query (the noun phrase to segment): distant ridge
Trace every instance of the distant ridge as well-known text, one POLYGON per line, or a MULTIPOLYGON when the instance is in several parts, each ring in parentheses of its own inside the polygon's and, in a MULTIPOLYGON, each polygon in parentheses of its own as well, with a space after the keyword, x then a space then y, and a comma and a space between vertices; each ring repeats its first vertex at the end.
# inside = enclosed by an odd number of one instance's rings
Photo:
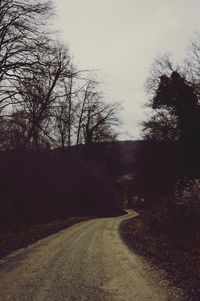
MULTIPOLYGON (((102 152, 104 148, 102 147, 106 146, 105 147, 109 146, 109 148, 113 153, 119 161, 121 166, 120 171, 120 175, 131 174, 136 172, 136 156, 139 149, 143 145, 145 141, 143 140, 126 140, 120 141, 122 140, 115 140, 117 141, 98 143, 94 144, 94 153, 99 151, 100 149, 100 153, 102 152)), ((72 145, 70 148, 71 149, 73 154, 75 154, 80 151, 81 154, 84 149, 85 145, 83 144, 79 144, 81 145, 72 145)), ((64 150, 60 148, 58 148, 54 150, 56 151, 61 150, 64 150)), ((67 146, 65 150, 66 152, 69 148, 67 146)))
POLYGON ((123 141, 116 141, 115 143, 119 144, 121 152, 122 173, 122 174, 126 174, 133 173, 136 171, 136 154, 139 148, 143 145, 144 141, 142 140, 127 140, 123 141))

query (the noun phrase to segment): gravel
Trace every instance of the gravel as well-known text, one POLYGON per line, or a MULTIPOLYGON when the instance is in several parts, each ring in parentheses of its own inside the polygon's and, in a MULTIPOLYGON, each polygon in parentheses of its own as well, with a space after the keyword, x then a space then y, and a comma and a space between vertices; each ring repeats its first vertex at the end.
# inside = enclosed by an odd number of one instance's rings
POLYGON ((145 301, 150 300, 155 301, 174 300, 181 301, 180 297, 176 297, 175 289, 168 286, 164 276, 154 269, 140 257, 129 250, 122 240, 119 233, 119 226, 121 222, 126 219, 138 215, 130 210, 126 216, 111 218, 101 218, 82 222, 39 241, 25 249, 21 249, 0 260, 0 300, 25 301, 47 301, 80 301, 84 300, 91 301, 123 301, 145 301))

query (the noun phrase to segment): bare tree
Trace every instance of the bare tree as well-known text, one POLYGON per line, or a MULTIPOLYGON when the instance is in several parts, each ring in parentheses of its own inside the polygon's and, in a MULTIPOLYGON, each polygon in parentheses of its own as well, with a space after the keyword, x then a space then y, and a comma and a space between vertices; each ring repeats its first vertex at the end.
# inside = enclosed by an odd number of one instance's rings
POLYGON ((115 137, 113 127, 119 125, 119 119, 118 114, 120 107, 120 103, 107 104, 104 102, 102 93, 99 90, 99 84, 94 80, 89 80, 86 86, 82 91, 82 99, 80 99, 79 109, 77 115, 78 122, 77 123, 77 136, 76 143, 79 144, 82 138, 85 144, 90 144, 94 142, 102 142, 109 139, 111 140, 115 137))
POLYGON ((52 113, 51 111, 57 100, 57 92, 60 88, 63 78, 70 76, 70 70, 69 65, 70 59, 68 50, 62 46, 58 46, 56 47, 51 47, 48 53, 38 52, 38 58, 39 64, 33 67, 33 66, 25 72, 23 78, 18 78, 17 85, 16 84, 17 94, 13 102, 18 104, 14 106, 14 110, 23 110, 28 121, 28 126, 26 139, 24 145, 25 149, 31 141, 37 146, 39 142, 40 133, 47 134, 48 132, 45 123, 48 123, 52 113))
POLYGON ((58 99, 54 106, 53 115, 55 126, 55 136, 59 139, 58 144, 63 148, 66 146, 71 146, 71 144, 75 142, 75 134, 78 124, 77 115, 80 108, 81 101, 80 100, 81 91, 82 91, 85 85, 85 79, 81 75, 87 71, 78 70, 70 63, 70 74, 62 80, 59 91, 57 91, 57 97, 58 99))
POLYGON ((188 55, 184 63, 186 63, 184 65, 185 77, 190 85, 193 86, 194 89, 198 97, 199 100, 200 98, 200 34, 198 31, 193 37, 190 42, 189 44, 188 55))
POLYGON ((34 65, 38 60, 35 50, 39 47, 46 45, 47 38, 47 34, 44 30, 45 21, 52 11, 51 1, 35 1, 34 3, 29 0, 1 0, 0 3, 0 81, 1 85, 0 94, 0 104, 3 108, 9 105, 11 96, 15 95, 16 91, 11 83, 16 80, 16 78, 20 77, 23 72, 24 68, 34 65))
POLYGON ((92 80, 89 80, 86 85, 82 90, 80 94, 79 101, 79 109, 77 115, 77 135, 76 144, 79 144, 80 142, 80 138, 81 132, 85 118, 86 107, 89 102, 90 102, 90 98, 95 96, 96 92, 96 91, 93 90, 96 88, 96 81, 92 80))
POLYGON ((55 134, 56 138, 58 141, 58 146, 62 145, 60 146, 63 148, 67 145, 68 131, 68 108, 64 101, 59 100, 58 104, 54 109, 53 113, 55 117, 54 123, 55 125, 55 134), (58 139, 57 138, 58 135, 58 139), (57 133, 58 131, 58 134, 57 133))
POLYGON ((175 71, 181 73, 181 67, 173 62, 172 57, 170 54, 164 54, 166 55, 159 56, 154 59, 149 72, 147 79, 145 83, 145 88, 146 92, 150 95, 150 97, 156 93, 158 86, 160 82, 160 77, 164 75, 169 76, 175 71))
POLYGON ((64 79, 63 82, 65 95, 64 96, 63 102, 61 105, 61 118, 60 120, 65 128, 67 136, 67 145, 71 147, 72 140, 73 128, 75 121, 75 112, 77 107, 76 104, 76 100, 79 89, 76 84, 77 77, 80 71, 76 71, 73 65, 71 65, 70 68, 70 73, 69 77, 64 79), (62 114, 66 115, 64 119, 63 118, 62 114))

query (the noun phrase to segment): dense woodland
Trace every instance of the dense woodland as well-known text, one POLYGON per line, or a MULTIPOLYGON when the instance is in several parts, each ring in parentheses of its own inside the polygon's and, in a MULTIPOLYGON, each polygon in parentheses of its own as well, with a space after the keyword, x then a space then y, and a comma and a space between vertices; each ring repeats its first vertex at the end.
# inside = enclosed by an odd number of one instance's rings
POLYGON ((178 190, 184 189, 187 181, 191 181, 199 178, 200 174, 200 109, 199 105, 200 95, 200 79, 199 75, 200 65, 200 38, 198 33, 190 43, 190 50, 186 59, 182 65, 173 63, 172 58, 168 55, 155 59, 145 86, 150 97, 147 106, 151 108, 152 113, 149 120, 143 122, 144 143, 138 152, 138 168, 137 187, 141 194, 150 201, 155 201, 167 196, 173 196, 177 188, 178 190))
POLYGON ((109 147, 107 143, 114 140, 116 136, 115 128, 119 125, 119 103, 106 102, 96 75, 88 70, 79 70, 73 63, 69 49, 56 36, 51 27, 50 23, 55 13, 51 1, 9 0, 1 0, 0 5, 0 166, 1 170, 0 211, 0 218, 1 230, 18 226, 44 222, 49 220, 71 216, 83 215, 94 216, 115 214, 121 210, 117 194, 116 170, 120 167, 116 160, 116 147, 109 147), (104 146, 94 147, 102 142, 104 146))
POLYGON ((134 201, 137 208, 145 210, 144 214, 126 226, 125 231, 127 240, 130 244, 130 237, 135 249, 149 257, 167 271, 169 277, 175 285, 183 289, 187 300, 198 300, 200 295, 199 286, 200 280, 199 276, 200 240, 199 230, 200 226, 200 101, 200 37, 197 33, 189 45, 188 55, 182 65, 174 64, 172 59, 168 56, 160 57, 154 61, 146 86, 150 96, 147 106, 151 108, 151 114, 148 120, 143 122, 144 141, 137 150, 137 163, 136 176, 133 186, 133 190, 139 197, 134 201))
POLYGON ((137 144, 135 155, 134 173, 127 186, 128 191, 129 203, 142 214, 121 224, 120 230, 123 238, 134 251, 148 258, 151 262, 165 271, 169 281, 184 293, 180 300, 199 300, 200 292, 200 199, 200 36, 197 32, 189 43, 187 56, 183 63, 175 64, 172 57, 168 55, 156 58, 153 63, 145 85, 149 98, 147 105, 149 117, 142 122, 143 136, 143 141, 137 144))

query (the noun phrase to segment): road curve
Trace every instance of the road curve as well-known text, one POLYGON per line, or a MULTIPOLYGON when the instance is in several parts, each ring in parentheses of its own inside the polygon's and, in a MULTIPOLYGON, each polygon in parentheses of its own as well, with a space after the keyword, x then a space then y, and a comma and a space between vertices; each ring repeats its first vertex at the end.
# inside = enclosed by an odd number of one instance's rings
POLYGON ((103 218, 91 220, 77 224, 65 230, 41 240, 25 249, 17 251, 0 261, 0 300, 5 301, 9 300, 16 301, 61 301, 102 301, 106 300, 113 301, 144 301, 151 300, 155 301, 170 300, 176 300, 176 297, 170 298, 171 291, 162 285, 163 281, 161 277, 155 272, 139 257, 130 251, 122 241, 119 234, 119 225, 121 221, 138 214, 129 211, 128 215, 115 218, 103 218))

